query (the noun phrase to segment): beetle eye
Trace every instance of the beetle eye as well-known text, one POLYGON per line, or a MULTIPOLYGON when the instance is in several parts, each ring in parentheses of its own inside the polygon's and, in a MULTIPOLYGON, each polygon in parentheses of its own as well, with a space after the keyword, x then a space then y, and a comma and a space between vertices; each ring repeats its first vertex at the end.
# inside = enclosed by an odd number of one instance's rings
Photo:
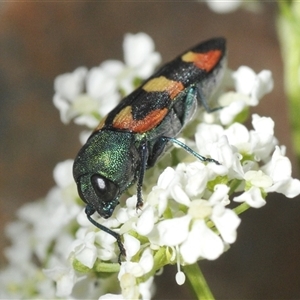
POLYGON ((118 194, 119 190, 118 186, 115 183, 108 179, 98 174, 94 174, 91 178, 91 182, 96 194, 101 200, 102 201, 107 202, 111 201, 116 198, 117 194, 118 194))

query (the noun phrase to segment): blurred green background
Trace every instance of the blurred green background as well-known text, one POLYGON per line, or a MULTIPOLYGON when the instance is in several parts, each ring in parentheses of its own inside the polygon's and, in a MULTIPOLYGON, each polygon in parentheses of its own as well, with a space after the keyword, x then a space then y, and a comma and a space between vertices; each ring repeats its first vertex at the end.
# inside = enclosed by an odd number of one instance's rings
MULTIPOLYGON (((217 36, 227 37, 229 53, 229 67, 234 70, 241 65, 248 65, 257 72, 269 68, 273 73, 275 84, 274 91, 263 99, 262 103, 251 111, 262 115, 272 117, 275 121, 275 132, 280 142, 288 147, 288 157, 295 162, 292 150, 286 100, 283 89, 283 70, 275 23, 277 10, 276 3, 264 3, 262 12, 254 13, 241 10, 225 15, 217 15, 210 11, 205 4, 194 2, 108 2, 3 2, 0 6, 0 202, 1 233, 6 223, 14 219, 16 210, 24 203, 43 197, 54 184, 51 173, 57 162, 74 157, 79 149, 78 133, 81 129, 74 125, 62 125, 59 114, 52 104, 54 78, 59 74, 72 71, 79 66, 92 67, 107 59, 122 59, 122 41, 125 33, 147 32, 154 40, 158 51, 162 54, 163 62, 168 61, 189 47, 205 39, 217 36)), ((252 209, 243 214, 237 241, 228 252, 216 261, 202 263, 202 267, 216 299, 300 299, 300 199, 287 199, 279 195, 271 195, 266 206, 258 210, 252 209)), ((174 279, 176 266, 167 268, 156 280, 158 284, 156 299, 187 299, 192 297, 187 286, 178 287, 174 279)), ((1 249, 8 243, 2 233, 0 237, 1 249)), ((1 264, 5 265, 5 259, 1 254, 1 264)), ((294 176, 298 174, 295 165, 294 176)))

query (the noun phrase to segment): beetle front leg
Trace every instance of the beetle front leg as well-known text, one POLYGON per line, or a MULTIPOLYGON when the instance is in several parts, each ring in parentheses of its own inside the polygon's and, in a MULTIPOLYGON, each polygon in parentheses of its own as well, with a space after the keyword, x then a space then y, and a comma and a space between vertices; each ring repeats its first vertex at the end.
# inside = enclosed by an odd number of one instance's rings
POLYGON ((137 209, 141 209, 143 205, 142 193, 142 189, 145 171, 146 171, 148 156, 148 147, 147 143, 143 143, 140 149, 141 161, 140 167, 138 175, 137 188, 137 202, 136 207, 137 209))

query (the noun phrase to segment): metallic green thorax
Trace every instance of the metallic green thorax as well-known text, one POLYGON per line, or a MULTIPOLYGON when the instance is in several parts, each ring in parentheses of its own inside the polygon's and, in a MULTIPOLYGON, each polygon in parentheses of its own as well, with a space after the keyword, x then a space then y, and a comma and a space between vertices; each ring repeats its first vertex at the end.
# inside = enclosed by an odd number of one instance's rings
POLYGON ((116 184, 117 197, 135 181, 137 168, 140 159, 139 154, 135 145, 135 139, 134 134, 107 130, 103 130, 94 133, 80 151, 75 159, 73 171, 74 177, 77 183, 79 193, 83 200, 90 205, 103 217, 109 217, 118 203, 118 197, 111 199, 99 199, 94 189, 91 184, 91 177, 95 174, 101 173, 100 175, 111 180, 116 184))

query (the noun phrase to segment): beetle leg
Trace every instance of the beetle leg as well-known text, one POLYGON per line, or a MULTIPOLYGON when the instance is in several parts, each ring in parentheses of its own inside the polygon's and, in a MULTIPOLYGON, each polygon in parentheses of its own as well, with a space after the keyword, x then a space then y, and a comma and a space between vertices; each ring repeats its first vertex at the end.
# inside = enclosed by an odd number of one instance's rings
POLYGON ((149 155, 147 142, 141 145, 140 153, 141 155, 141 162, 138 176, 137 187, 137 201, 136 208, 139 209, 143 206, 142 192, 142 188, 144 177, 145 171, 146 171, 148 155, 149 155))
POLYGON ((205 109, 207 113, 211 113, 218 110, 222 109, 224 107, 219 106, 214 108, 210 108, 209 104, 208 104, 207 100, 202 91, 201 84, 199 83, 200 84, 196 84, 197 96, 198 103, 202 104, 205 109))
POLYGON ((170 137, 162 136, 164 137, 161 137, 163 140, 172 142, 172 143, 176 144, 181 147, 188 152, 194 156, 198 159, 204 162, 212 162, 218 164, 216 165, 221 165, 218 161, 211 158, 208 158, 201 155, 192 149, 184 143, 174 138, 170 137))

